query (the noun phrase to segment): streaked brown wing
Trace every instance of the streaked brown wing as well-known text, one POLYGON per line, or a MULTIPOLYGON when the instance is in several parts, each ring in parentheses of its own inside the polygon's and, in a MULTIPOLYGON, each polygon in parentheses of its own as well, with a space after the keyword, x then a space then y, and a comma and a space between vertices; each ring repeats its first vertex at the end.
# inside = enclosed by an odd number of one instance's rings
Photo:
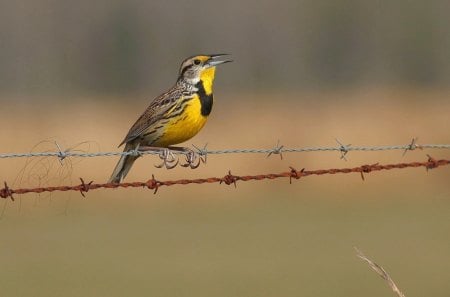
POLYGON ((137 138, 143 134, 148 128, 156 123, 160 120, 171 110, 178 104, 179 100, 183 95, 185 91, 183 88, 176 87, 163 94, 154 99, 148 107, 144 112, 138 119, 130 129, 127 135, 121 143, 119 147, 125 143, 129 142, 137 138))

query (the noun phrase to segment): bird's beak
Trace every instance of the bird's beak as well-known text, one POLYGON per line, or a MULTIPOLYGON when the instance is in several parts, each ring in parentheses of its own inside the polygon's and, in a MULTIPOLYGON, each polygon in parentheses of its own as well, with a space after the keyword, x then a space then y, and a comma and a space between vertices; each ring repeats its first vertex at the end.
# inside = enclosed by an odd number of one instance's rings
POLYGON ((230 62, 233 62, 233 60, 227 59, 221 59, 219 58, 226 56, 230 56, 227 54, 216 54, 214 55, 209 55, 210 58, 207 60, 206 65, 209 67, 213 67, 222 64, 230 62))

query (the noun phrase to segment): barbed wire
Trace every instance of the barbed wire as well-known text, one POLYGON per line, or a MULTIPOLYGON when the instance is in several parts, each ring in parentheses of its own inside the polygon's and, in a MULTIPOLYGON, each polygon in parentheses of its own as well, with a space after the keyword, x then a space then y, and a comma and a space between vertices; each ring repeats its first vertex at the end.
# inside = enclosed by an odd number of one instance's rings
MULTIPOLYGON (((336 139, 338 146, 325 146, 294 148, 288 148, 278 143, 275 147, 271 148, 251 149, 225 149, 213 150, 207 149, 206 145, 201 148, 194 145, 192 151, 170 150, 174 154, 182 154, 186 155, 193 152, 201 156, 220 154, 265 154, 268 156, 275 154, 280 155, 281 159, 283 153, 321 152, 332 151, 340 152, 341 158, 346 160, 346 156, 349 152, 354 151, 368 152, 371 151, 385 151, 402 150, 404 155, 408 151, 419 149, 450 149, 450 144, 418 144, 415 137, 410 143, 401 145, 360 146, 353 146, 350 144, 344 145, 340 140, 336 139)), ((161 155, 163 148, 151 148, 139 147, 133 150, 122 152, 83 152, 63 150, 59 144, 55 141, 56 151, 35 152, 23 153, 0 153, 0 159, 5 158, 42 157, 57 157, 61 161, 68 157, 83 157, 87 158, 96 157, 106 157, 130 155, 136 156, 151 155, 161 155)))
POLYGON ((84 198, 88 191, 99 189, 130 188, 148 188, 156 193, 160 187, 165 186, 196 184, 219 183, 229 185, 233 184, 236 187, 238 181, 253 181, 272 180, 280 178, 288 178, 291 184, 293 179, 298 179, 313 175, 340 174, 359 173, 364 181, 364 174, 375 171, 421 167, 425 167, 427 170, 450 164, 450 160, 443 159, 436 160, 428 155, 428 160, 424 162, 417 162, 390 164, 382 165, 378 164, 364 165, 351 168, 329 169, 309 170, 301 169, 300 171, 290 166, 290 171, 278 173, 274 173, 254 175, 248 175, 240 176, 231 174, 231 170, 224 177, 214 177, 194 179, 164 180, 166 181, 157 180, 152 174, 152 178, 144 182, 112 183, 93 183, 93 180, 87 183, 80 177, 81 184, 73 186, 61 186, 45 187, 27 188, 11 189, 4 181, 4 186, 0 191, 0 198, 9 198, 14 201, 14 195, 19 195, 29 193, 37 193, 63 191, 79 191, 84 198))

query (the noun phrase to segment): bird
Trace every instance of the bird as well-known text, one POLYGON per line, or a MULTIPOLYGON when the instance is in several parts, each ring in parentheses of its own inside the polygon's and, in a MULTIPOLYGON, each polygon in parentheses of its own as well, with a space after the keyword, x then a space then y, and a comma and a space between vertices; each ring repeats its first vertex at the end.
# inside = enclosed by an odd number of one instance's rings
MULTIPOLYGON (((213 105, 213 88, 216 66, 233 61, 222 57, 229 56, 228 54, 211 54, 209 55, 198 55, 189 57, 182 62, 179 71, 177 80, 174 86, 164 93, 155 98, 132 126, 119 147, 125 144, 124 152, 132 151, 142 147, 161 148, 167 151, 174 145, 187 141, 196 135, 204 126, 211 112, 213 105)), ((110 178, 108 183, 121 183, 140 154, 123 154, 117 164, 110 178)))

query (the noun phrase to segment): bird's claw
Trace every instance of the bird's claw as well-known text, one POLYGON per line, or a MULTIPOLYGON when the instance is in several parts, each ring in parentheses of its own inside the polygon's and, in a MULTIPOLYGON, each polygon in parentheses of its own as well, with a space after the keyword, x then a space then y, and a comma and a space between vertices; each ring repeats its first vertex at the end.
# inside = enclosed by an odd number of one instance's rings
POLYGON ((180 165, 183 167, 190 167, 191 169, 195 169, 199 167, 201 163, 206 163, 206 156, 200 154, 190 149, 186 149, 185 159, 185 163, 180 165))
POLYGON ((165 167, 167 169, 171 169, 175 168, 178 164, 179 162, 179 158, 173 154, 173 153, 170 149, 166 148, 160 152, 158 156, 163 161, 161 164, 157 165, 154 166, 157 168, 161 168, 165 167))
MULTIPOLYGON (((183 167, 188 167, 192 169, 195 169, 199 167, 201 163, 206 163, 206 155, 192 150, 187 148, 183 148, 184 153, 185 157, 185 163, 179 165, 183 167)), ((167 169, 172 169, 176 167, 179 163, 179 157, 174 154, 171 149, 165 147, 158 155, 162 162, 161 164, 154 166, 157 168, 161 168, 165 167, 167 169)))

